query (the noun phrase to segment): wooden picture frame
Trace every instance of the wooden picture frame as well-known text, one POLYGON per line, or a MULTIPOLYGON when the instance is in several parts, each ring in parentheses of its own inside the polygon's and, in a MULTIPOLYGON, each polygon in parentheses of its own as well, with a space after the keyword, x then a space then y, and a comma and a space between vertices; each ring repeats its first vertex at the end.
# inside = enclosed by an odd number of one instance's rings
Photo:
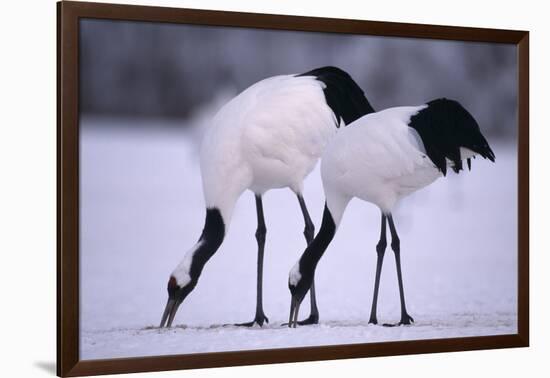
POLYGON ((496 348, 525 347, 529 345, 529 32, 517 31, 366 21, 183 9, 62 1, 57 4, 58 29, 57 76, 57 241, 57 375, 62 376, 75 376, 245 365, 428 353, 474 350, 496 348), (177 23, 286 30, 363 34, 370 35, 516 44, 518 60, 518 231, 518 317, 517 334, 504 335, 328 346, 164 356, 100 360, 81 360, 79 356, 79 56, 79 22, 81 18, 177 23))

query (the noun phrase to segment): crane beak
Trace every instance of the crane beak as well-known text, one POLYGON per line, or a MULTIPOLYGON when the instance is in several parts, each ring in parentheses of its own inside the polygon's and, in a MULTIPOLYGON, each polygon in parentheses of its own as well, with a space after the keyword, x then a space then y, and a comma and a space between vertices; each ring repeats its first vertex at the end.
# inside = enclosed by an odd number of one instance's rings
POLYGON ((166 323, 166 327, 170 328, 173 322, 176 313, 181 303, 182 302, 175 299, 173 299, 169 298, 166 305, 161 321, 160 326, 160 328, 163 328, 166 323))
POLYGON ((295 296, 292 296, 291 301, 290 311, 289 318, 288 327, 291 328, 296 328, 298 320, 299 309, 301 302, 302 301, 295 296))

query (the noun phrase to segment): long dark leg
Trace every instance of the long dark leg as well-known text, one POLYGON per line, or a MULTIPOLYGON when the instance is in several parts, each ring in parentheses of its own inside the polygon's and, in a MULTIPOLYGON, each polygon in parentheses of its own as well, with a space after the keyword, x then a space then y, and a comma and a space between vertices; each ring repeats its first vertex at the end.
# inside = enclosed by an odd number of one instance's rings
POLYGON ((381 272, 386 248, 387 247, 386 232, 386 216, 383 212, 381 215, 381 229, 379 242, 376 246, 377 256, 377 263, 376 270, 375 283, 372 303, 371 312, 370 316, 369 323, 374 324, 378 324, 377 317, 377 305, 381 272))
MULTIPOLYGON (((305 226, 304 231, 304 235, 306 240, 307 246, 312 242, 314 235, 314 225, 311 219, 304 200, 301 194, 297 194, 297 196, 304 219, 305 226)), ((311 308, 309 317, 303 320, 298 322, 299 325, 303 325, 318 324, 319 318, 319 313, 316 300, 315 287, 314 281, 313 280, 310 290, 310 302, 311 308)))
POLYGON ((415 321, 407 312, 406 308, 404 292, 402 276, 400 254, 400 241, 396 231, 392 216, 393 215, 389 214, 388 219, 390 231, 392 238, 391 247, 394 252, 395 256, 397 272, 399 289, 400 293, 401 311, 401 320, 398 325, 408 325, 415 321))
POLYGON ((254 320, 250 322, 237 324, 240 326, 252 326, 256 324, 263 326, 264 322, 269 323, 269 319, 265 315, 263 309, 263 294, 262 290, 263 278, 263 268, 264 250, 266 235, 266 227, 264 217, 262 198, 259 194, 255 196, 256 201, 257 221, 257 229, 255 234, 258 246, 257 275, 257 293, 256 312, 254 320))

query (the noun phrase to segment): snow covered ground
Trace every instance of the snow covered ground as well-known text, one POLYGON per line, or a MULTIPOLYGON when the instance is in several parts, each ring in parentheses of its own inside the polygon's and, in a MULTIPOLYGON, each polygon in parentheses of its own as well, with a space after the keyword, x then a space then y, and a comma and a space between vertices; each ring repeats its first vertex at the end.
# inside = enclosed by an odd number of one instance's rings
MULTIPOLYGON (((206 266, 197 287, 180 308, 173 329, 157 329, 166 301, 166 285, 170 272, 199 237, 204 219, 204 208, 197 154, 198 133, 112 120, 83 119, 81 137, 81 325, 80 358, 92 359, 385 341, 504 334, 516 333, 517 283, 516 149, 513 145, 493 143, 496 156, 496 164, 478 159, 472 161, 472 171, 446 177, 404 200, 394 216, 400 234, 406 299, 410 315, 417 321, 413 326, 391 328, 368 325, 376 260, 375 248, 379 232, 379 211, 374 206, 357 200, 352 201, 335 238, 318 267, 316 279, 321 325, 291 329, 279 325, 288 318, 290 298, 287 285, 288 272, 304 249, 303 222, 296 197, 288 190, 273 190, 264 197, 267 233, 264 275, 264 309, 271 322, 263 328, 248 329, 225 325, 251 320, 254 314, 256 259, 254 196, 249 191, 239 199, 225 243, 206 266)), ((399 299, 393 254, 388 247, 382 275, 379 302, 379 323, 399 321, 399 299)), ((319 224, 324 200, 317 168, 305 183, 305 198, 315 225, 319 224)), ((307 298, 301 308, 301 319, 310 313, 307 298)))

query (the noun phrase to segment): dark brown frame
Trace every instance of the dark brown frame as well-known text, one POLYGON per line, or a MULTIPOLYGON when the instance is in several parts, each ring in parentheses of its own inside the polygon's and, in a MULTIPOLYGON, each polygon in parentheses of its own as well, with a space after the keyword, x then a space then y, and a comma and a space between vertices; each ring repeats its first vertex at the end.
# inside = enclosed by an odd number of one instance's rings
POLYGON ((75 376, 259 364, 381 356, 516 347, 527 347, 529 343, 529 32, 517 31, 396 23, 212 11, 63 1, 57 4, 57 36, 58 40, 57 69, 57 282, 57 375, 62 376, 75 376), (262 350, 83 361, 79 359, 79 167, 78 32, 79 18, 93 18, 243 27, 359 34, 516 44, 518 51, 518 309, 518 334, 505 335, 360 344, 262 350))

